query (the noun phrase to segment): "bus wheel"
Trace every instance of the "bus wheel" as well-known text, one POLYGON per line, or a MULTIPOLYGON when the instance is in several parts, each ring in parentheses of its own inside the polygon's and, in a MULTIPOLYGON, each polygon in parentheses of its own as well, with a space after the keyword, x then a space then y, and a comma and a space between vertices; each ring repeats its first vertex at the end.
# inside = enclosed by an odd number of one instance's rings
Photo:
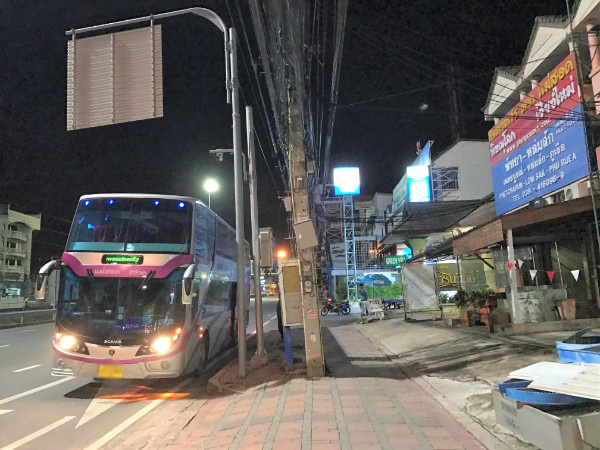
POLYGON ((196 376, 201 376, 206 368, 209 359, 210 339, 208 330, 205 330, 202 340, 203 342, 203 353, 196 372, 196 376))

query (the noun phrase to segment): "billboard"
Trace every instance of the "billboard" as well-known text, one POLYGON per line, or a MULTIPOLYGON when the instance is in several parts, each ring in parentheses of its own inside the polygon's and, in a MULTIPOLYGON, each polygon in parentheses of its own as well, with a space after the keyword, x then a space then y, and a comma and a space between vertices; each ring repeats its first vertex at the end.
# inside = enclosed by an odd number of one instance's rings
POLYGON ((406 171, 408 182, 408 202, 431 202, 431 190, 430 165, 415 165, 413 166, 408 166, 406 171))
POLYGON ((508 212, 580 179, 588 175, 588 163, 581 96, 577 82, 574 56, 572 52, 558 65, 500 121, 488 132, 490 157, 496 209, 498 215, 508 212))
POLYGON ((360 175, 358 167, 338 167, 333 169, 334 191, 334 195, 360 195, 360 175))
POLYGON ((162 64, 162 49, 161 26, 156 25, 137 29, 85 38, 78 38, 68 41, 67 49, 67 131, 159 117, 163 116, 162 64))

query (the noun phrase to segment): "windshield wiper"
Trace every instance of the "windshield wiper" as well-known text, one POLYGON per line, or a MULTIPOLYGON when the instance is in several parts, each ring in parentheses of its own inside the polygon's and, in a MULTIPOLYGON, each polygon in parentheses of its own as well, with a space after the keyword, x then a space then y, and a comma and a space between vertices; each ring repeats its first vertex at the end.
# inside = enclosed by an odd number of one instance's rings
POLYGON ((142 289, 142 288, 149 280, 153 278, 156 272, 157 271, 151 270, 150 270, 144 278, 138 288, 138 291, 142 289))

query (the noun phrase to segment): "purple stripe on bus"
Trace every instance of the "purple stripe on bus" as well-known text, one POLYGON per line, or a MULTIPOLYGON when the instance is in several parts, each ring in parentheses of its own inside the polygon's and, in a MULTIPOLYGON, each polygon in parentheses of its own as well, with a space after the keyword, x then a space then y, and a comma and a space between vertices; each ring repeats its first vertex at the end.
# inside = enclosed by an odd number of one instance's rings
POLYGON ((192 255, 179 255, 169 261, 165 264, 161 266, 127 265, 108 264, 92 265, 85 265, 81 263, 77 257, 65 251, 62 255, 62 261, 66 264, 79 276, 87 276, 86 270, 91 269, 94 277, 112 277, 137 278, 146 276, 150 270, 156 271, 154 278, 166 278, 173 270, 182 265, 192 263, 192 255))

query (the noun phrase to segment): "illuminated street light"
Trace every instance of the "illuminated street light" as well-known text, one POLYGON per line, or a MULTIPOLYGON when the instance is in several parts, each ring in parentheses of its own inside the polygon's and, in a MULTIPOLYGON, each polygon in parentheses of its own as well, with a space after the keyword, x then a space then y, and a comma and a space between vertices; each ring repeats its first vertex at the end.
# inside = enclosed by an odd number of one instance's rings
POLYGON ((208 206, 210 209, 211 205, 211 193, 218 191, 219 187, 218 183, 215 179, 211 178, 207 178, 209 179, 206 179, 203 185, 204 190, 208 193, 208 206))
POLYGON ((276 255, 278 260, 283 260, 287 259, 287 251, 283 249, 279 249, 281 250, 278 250, 276 255))

